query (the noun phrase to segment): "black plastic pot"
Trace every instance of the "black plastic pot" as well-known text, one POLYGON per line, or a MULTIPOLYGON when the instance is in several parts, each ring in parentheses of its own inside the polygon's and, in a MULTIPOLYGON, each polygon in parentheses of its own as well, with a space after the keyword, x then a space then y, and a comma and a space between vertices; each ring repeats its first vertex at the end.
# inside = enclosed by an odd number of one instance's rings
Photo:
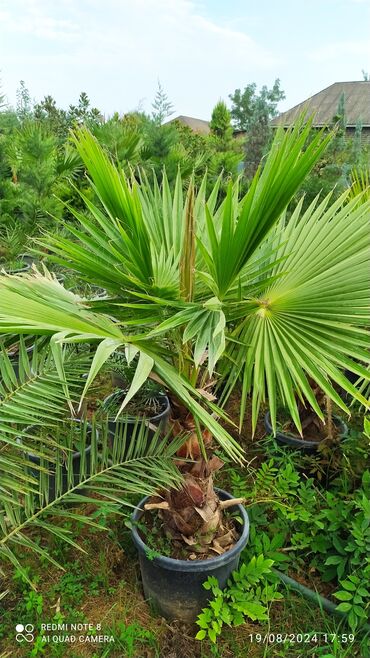
POLYGON ((361 379, 359 375, 349 370, 345 370, 344 372, 344 376, 349 380, 351 384, 355 385, 358 380, 361 379))
MULTIPOLYGON (((150 603, 155 612, 170 620, 175 619, 190 623, 194 621, 202 608, 206 606, 210 596, 210 592, 203 588, 203 584, 210 575, 218 579, 220 588, 224 588, 232 572, 238 568, 240 555, 248 540, 249 532, 249 520, 247 512, 243 506, 239 504, 228 509, 232 511, 237 511, 243 522, 240 536, 236 544, 226 553, 204 560, 181 560, 161 556, 150 559, 147 556, 149 549, 141 538, 136 527, 132 529, 133 541, 138 551, 144 592, 145 597, 150 603)), ((139 504, 132 516, 133 523, 140 521, 145 503, 149 500, 147 496, 139 504)), ((215 489, 221 500, 232 499, 231 495, 223 490, 215 489)))
MULTIPOLYGON (((108 418, 108 427, 111 434, 116 434, 124 424, 127 426, 127 440, 131 437, 134 430, 138 423, 138 420, 144 423, 149 427, 148 436, 149 438, 154 436, 155 431, 158 427, 165 433, 171 410, 169 400, 167 396, 163 394, 158 396, 158 400, 163 410, 157 415, 150 417, 145 416, 135 417, 122 414, 116 421, 114 416, 108 418)), ((103 406, 109 404, 109 401, 116 396, 116 393, 112 393, 103 401, 103 406)))
MULTIPOLYGON (((55 500, 55 476, 54 472, 55 466, 53 462, 44 461, 43 466, 49 470, 49 502, 55 500)), ((73 477, 74 484, 77 485, 79 481, 79 477, 81 461, 81 451, 75 451, 72 455, 73 477)), ((68 489, 68 471, 65 465, 62 465, 61 474, 61 494, 65 493, 68 489)), ((85 454, 86 472, 90 473, 90 459, 91 445, 87 445, 84 452, 85 454)), ((40 465, 40 459, 37 455, 30 453, 26 453, 28 461, 38 466, 40 465)), ((31 467, 30 470, 30 474, 36 479, 40 480, 40 471, 31 467)), ((86 441, 88 442, 91 435, 91 425, 87 425, 86 441)), ((79 489, 78 493, 84 493, 83 489, 79 489)), ((82 422, 78 419, 74 419, 74 422, 82 422)), ((33 429, 32 427, 26 429, 29 431, 33 429)), ((20 438, 18 442, 22 442, 20 438)))
MULTIPOLYGON (((317 442, 306 439, 302 439, 292 434, 278 431, 274 437, 279 444, 284 445, 295 450, 299 450, 304 453, 311 454, 317 451, 318 447, 322 442, 317 442)), ((347 436, 348 432, 348 427, 339 416, 333 415, 333 422, 338 430, 340 431, 337 438, 341 440, 347 436)), ((267 412, 264 419, 264 422, 266 430, 269 434, 273 434, 273 429, 271 423, 270 413, 267 412)))

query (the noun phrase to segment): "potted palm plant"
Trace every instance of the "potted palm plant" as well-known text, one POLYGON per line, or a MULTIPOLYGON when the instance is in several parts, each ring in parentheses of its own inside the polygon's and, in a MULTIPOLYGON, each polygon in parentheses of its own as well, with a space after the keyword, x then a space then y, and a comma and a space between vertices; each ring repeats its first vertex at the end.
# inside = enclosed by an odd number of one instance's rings
MULTIPOLYGON (((331 383, 337 382, 358 400, 365 400, 341 372, 347 366, 363 377, 369 374, 353 358, 367 360, 364 303, 367 275, 365 248, 370 204, 344 203, 344 197, 330 205, 330 199, 315 201, 302 217, 300 203, 290 218, 284 216, 285 208, 332 137, 318 133, 305 148, 311 125, 300 122, 291 131, 278 130, 268 158, 257 172, 247 193, 239 199, 237 184, 230 185, 223 203, 217 205, 218 183, 207 199, 205 179, 196 193, 191 180, 184 199, 180 174, 172 194, 165 175, 161 187, 131 180, 115 168, 89 132, 83 129, 75 135, 75 144, 91 178, 98 204, 84 197, 89 215, 70 208, 81 227, 67 227, 72 237, 50 236, 40 241, 52 260, 107 290, 108 296, 102 303, 82 299, 41 274, 24 275, 21 279, 0 278, 0 331, 48 334, 58 371, 63 378, 63 343, 89 342, 97 345, 82 397, 111 355, 124 347, 129 363, 137 357, 137 367, 117 417, 149 377, 153 378, 170 392, 172 428, 181 441, 176 460, 182 479, 181 495, 159 489, 155 498, 142 504, 146 511, 157 510, 159 521, 175 542, 182 541, 184 547, 198 544, 210 554, 217 549, 225 522, 224 510, 241 502, 223 499, 213 488, 212 475, 221 465, 213 450, 214 441, 229 458, 243 461, 243 450, 217 419, 227 418, 211 392, 217 373, 224 384, 224 401, 237 383, 242 381, 241 418, 244 412, 248 393, 252 399, 252 423, 255 427, 261 403, 268 397, 272 427, 276 431, 276 402, 280 395, 299 431, 301 427, 295 393, 310 404, 319 417, 323 416, 307 380, 311 377, 346 414, 350 411, 331 383)), ((235 541, 243 537, 245 523, 235 541)), ((196 591, 200 583, 192 580, 196 591)))
MULTIPOLYGON (((300 421, 303 433, 299 434, 290 417, 282 410, 278 416, 280 422, 280 426, 275 434, 275 438, 278 443, 284 446, 309 454, 314 453, 319 449, 327 448, 330 449, 338 445, 338 443, 348 435, 348 429, 346 424, 340 416, 333 414, 331 401, 317 386, 313 388, 315 396, 320 408, 324 413, 324 420, 318 417, 312 408, 304 406, 299 399, 297 403, 300 421), (283 420, 285 414, 285 423, 283 420)), ((273 432, 271 421, 270 413, 266 412, 264 420, 266 430, 269 434, 273 432)))
POLYGON ((103 401, 101 409, 108 417, 108 426, 114 434, 118 425, 123 422, 134 428, 138 417, 150 427, 149 433, 153 433, 159 426, 162 431, 166 433, 170 412, 170 405, 169 400, 162 387, 156 382, 149 378, 131 400, 131 409, 125 406, 125 416, 121 416, 116 420, 117 414, 127 393, 136 369, 135 362, 128 368, 124 353, 115 352, 106 364, 108 373, 110 373, 112 385, 114 389, 103 401))

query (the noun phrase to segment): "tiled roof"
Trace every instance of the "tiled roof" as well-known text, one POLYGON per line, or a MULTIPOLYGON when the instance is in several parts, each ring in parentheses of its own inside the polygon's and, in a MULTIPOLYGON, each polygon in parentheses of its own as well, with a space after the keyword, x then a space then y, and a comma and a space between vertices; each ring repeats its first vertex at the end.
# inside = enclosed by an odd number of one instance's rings
POLYGON ((330 124, 338 112, 338 107, 342 94, 344 94, 344 102, 346 125, 349 127, 355 127, 360 121, 363 127, 370 127, 370 81, 357 81, 352 82, 337 82, 333 84, 273 119, 271 123, 273 125, 283 124, 285 126, 290 126, 305 109, 307 112, 308 116, 314 115, 313 125, 318 127, 330 124))
POLYGON ((199 133, 204 134, 210 134, 210 129, 209 122, 204 120, 199 119, 182 115, 174 118, 169 121, 177 121, 187 126, 192 130, 199 133))

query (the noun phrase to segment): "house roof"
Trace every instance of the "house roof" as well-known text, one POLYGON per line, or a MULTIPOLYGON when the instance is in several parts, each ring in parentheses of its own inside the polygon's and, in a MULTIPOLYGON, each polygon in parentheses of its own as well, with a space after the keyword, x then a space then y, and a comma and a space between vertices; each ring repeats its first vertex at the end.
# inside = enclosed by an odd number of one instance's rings
POLYGON ((319 127, 327 125, 331 123, 334 117, 338 112, 338 105, 342 94, 344 94, 345 112, 346 123, 347 127, 355 127, 360 121, 363 127, 370 127, 370 81, 355 81, 351 82, 337 82, 326 88, 285 112, 274 118, 270 124, 274 126, 282 124, 287 127, 292 124, 305 109, 309 116, 314 115, 313 126, 319 127))
POLYGON ((193 131, 202 134, 206 135, 210 133, 210 129, 209 122, 204 120, 199 119, 182 115, 180 115, 169 121, 168 123, 175 121, 177 121, 189 127, 193 131))

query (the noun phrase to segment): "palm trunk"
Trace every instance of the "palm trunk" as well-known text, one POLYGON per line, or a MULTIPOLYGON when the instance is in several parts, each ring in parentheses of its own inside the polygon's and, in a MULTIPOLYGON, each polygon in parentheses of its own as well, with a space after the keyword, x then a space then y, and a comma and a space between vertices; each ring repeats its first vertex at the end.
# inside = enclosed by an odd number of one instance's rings
POLYGON ((220 501, 214 489, 213 474, 223 466, 223 462, 216 456, 212 455, 211 443, 212 437, 206 429, 202 434, 203 451, 199 443, 193 416, 176 400, 172 400, 176 418, 171 420, 174 435, 185 434, 186 440, 177 453, 178 458, 176 462, 184 477, 184 486, 179 490, 170 490, 163 492, 162 496, 154 499, 145 506, 146 511, 157 510, 162 522, 164 533, 174 545, 180 546, 187 551, 190 559, 195 559, 199 554, 210 557, 215 554, 221 554, 229 549, 238 538, 235 530, 224 512, 225 508, 243 502, 242 499, 220 501))
POLYGON ((334 436, 333 429, 332 404, 332 401, 326 394, 325 399, 326 407, 327 421, 327 425, 328 437, 329 441, 332 441, 334 436))
POLYGON ((201 459, 190 465, 191 469, 184 473, 185 482, 181 490, 171 490, 164 492, 162 500, 145 504, 146 511, 157 510, 163 525, 164 534, 171 542, 174 547, 181 547, 190 559, 209 557, 216 554, 222 554, 231 548, 238 538, 238 534, 228 518, 224 513, 225 508, 241 503, 244 499, 236 499, 220 501, 213 487, 213 472, 222 466, 222 462, 215 456, 208 461, 201 459))

